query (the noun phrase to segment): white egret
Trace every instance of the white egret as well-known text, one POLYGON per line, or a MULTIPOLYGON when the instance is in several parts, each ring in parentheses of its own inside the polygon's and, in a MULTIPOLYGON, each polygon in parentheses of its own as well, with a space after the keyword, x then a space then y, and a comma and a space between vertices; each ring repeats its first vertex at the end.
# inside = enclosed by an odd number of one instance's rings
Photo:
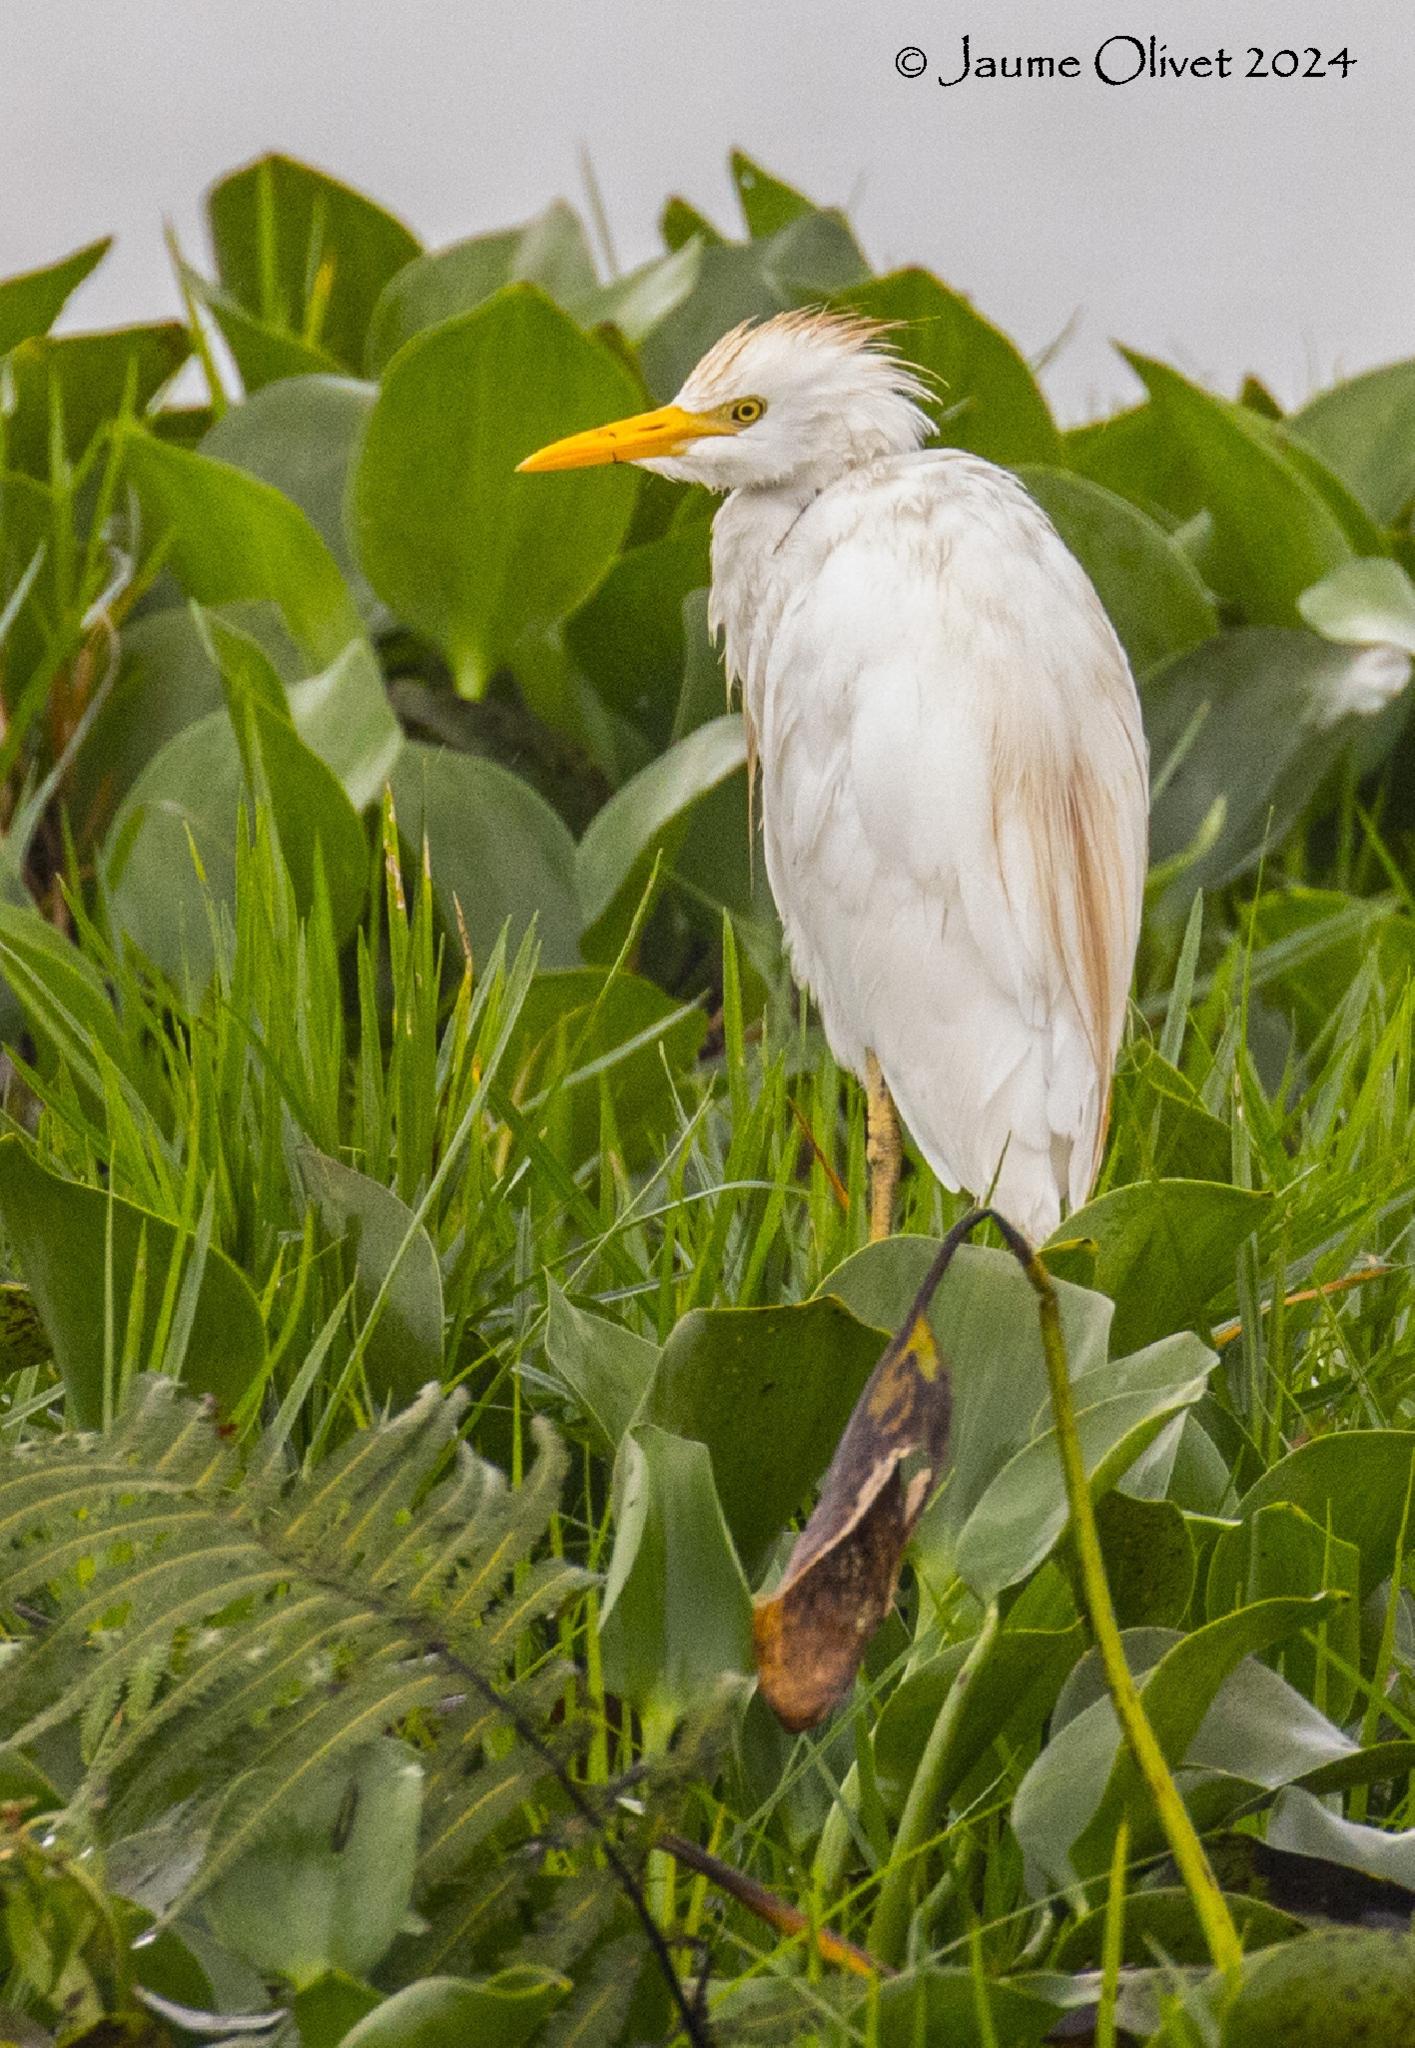
POLYGON ((899 1165, 897 1107, 920 1150, 944 1184, 987 1198, 1036 1242, 1089 1194, 1098 1168, 1138 934, 1147 844, 1147 763, 1138 702, 1126 657, 1088 577, 1014 476, 966 452, 921 448, 929 429, 921 377, 889 347, 886 328, 850 315, 808 310, 734 328, 695 367, 670 405, 551 443, 519 466, 537 472, 621 461, 728 494, 713 524, 711 619, 743 697, 751 752, 759 766, 766 866, 798 980, 812 993, 834 1056, 867 1084, 872 1235, 888 1232, 899 1165))

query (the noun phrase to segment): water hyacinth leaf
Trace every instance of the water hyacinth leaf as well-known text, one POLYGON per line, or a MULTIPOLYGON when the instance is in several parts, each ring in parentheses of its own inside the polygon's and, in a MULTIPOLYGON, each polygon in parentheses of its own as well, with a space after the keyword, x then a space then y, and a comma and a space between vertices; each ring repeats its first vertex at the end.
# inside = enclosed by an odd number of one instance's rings
POLYGON ((563 201, 555 201, 540 215, 518 228, 478 236, 414 258, 388 282, 375 308, 366 344, 367 373, 378 377, 396 352, 418 333, 473 310, 509 283, 532 283, 586 325, 614 316, 596 309, 600 288, 585 232, 577 214, 563 201))
POLYGON ((1243 408, 1199 388, 1163 363, 1126 351, 1126 357, 1148 389, 1158 425, 1182 451, 1203 502, 1213 517, 1216 544, 1207 559, 1219 594, 1240 606, 1251 624, 1294 625, 1301 592, 1352 557, 1355 551, 1339 520, 1315 485, 1283 454, 1263 422, 1243 408))
POLYGON ((347 374, 344 365, 330 352, 277 325, 268 324, 226 295, 217 287, 183 265, 182 280, 195 299, 209 312, 228 348, 239 373, 244 393, 249 398, 274 382, 313 375, 336 376, 347 374))
POLYGON ((145 765, 173 735, 221 708, 224 700, 219 674, 191 610, 185 605, 145 614, 124 627, 118 669, 113 685, 79 752, 70 785, 71 812, 85 838, 101 832, 145 765))
POLYGON ((1045 1996, 1016 1984, 986 1981, 977 1971, 961 1966, 934 1966, 910 1970, 881 1982, 868 1998, 856 1997, 853 2018, 857 2029, 869 2026, 869 2036, 881 2048, 916 2048, 920 2042, 948 2043, 948 2048, 991 2048, 1005 2042, 1008 2048, 1036 2048, 1050 2033, 1059 2016, 1059 2007, 1045 1996))
POLYGON ((404 745, 401 729, 389 701, 378 660, 368 640, 352 640, 326 669, 289 686, 288 704, 296 729, 305 743, 336 774, 355 809, 362 811, 379 799, 396 766, 404 745))
MULTIPOLYGON (((1049 1397, 1034 1291, 1010 1254, 989 1247, 961 1246, 929 1309, 935 1340, 952 1373, 954 1457, 946 1490, 926 1516, 918 1541, 928 1549, 936 1542, 945 1550, 1002 1466, 1032 1435, 1034 1422, 1049 1397), (998 1387, 1007 1386, 1008 1400, 998 1400, 998 1387)), ((841 1299, 863 1323, 885 1329, 900 1327, 940 1246, 940 1240, 910 1234, 866 1246, 826 1276, 817 1292, 841 1299)), ((1113 1306, 1105 1296, 1058 1279, 1056 1285, 1070 1372, 1074 1379, 1105 1363, 1113 1306)))
POLYGON ((408 1985, 382 2001, 342 2037, 341 2048, 470 2048, 522 2048, 570 1988, 568 1978, 538 1965, 521 1964, 481 1978, 426 1977, 408 1985))
POLYGON ((707 217, 678 195, 671 195, 660 213, 659 228, 666 246, 670 252, 677 252, 696 238, 705 246, 724 244, 725 238, 707 217))
POLYGON ((1287 431, 1309 447, 1356 492, 1375 519, 1391 526, 1400 521, 1415 494, 1415 359, 1373 369, 1317 395, 1287 420, 1287 431))
POLYGON ((330 352, 349 370, 361 369, 364 343, 375 304, 392 276, 421 253, 419 241, 401 221, 355 190, 310 165, 272 153, 221 179, 207 194, 206 209, 220 282, 230 297, 269 326, 285 330, 330 352))
POLYGON ((1012 342, 973 308, 969 301, 920 268, 893 272, 850 290, 838 303, 881 321, 900 323, 901 331, 890 338, 903 357, 922 368, 935 393, 925 404, 944 444, 968 450, 1009 466, 1028 462, 1060 467, 1063 460, 1060 438, 1045 399, 1031 370, 1012 342))
POLYGON ((1306 624, 1329 640, 1365 646, 1388 645, 1415 655, 1415 584, 1405 569, 1388 557, 1365 558, 1346 564, 1301 594, 1298 607, 1306 624))
POLYGON ((1352 1929, 1321 1929, 1298 1941, 1285 1942, 1254 1957, 1247 1966, 1244 1981, 1225 2018, 1219 2048, 1318 2048, 1337 2042, 1369 2044, 1369 2048, 1400 2048, 1415 2036, 1415 1948, 1405 1932, 1352 1929))
POLYGON ((71 295, 104 258, 112 245, 112 237, 104 237, 79 249, 55 263, 0 280, 0 358, 29 337, 46 333, 71 295))
POLYGON ((814 210, 783 227, 767 241, 759 245, 765 273, 789 304, 811 301, 861 285, 870 276, 869 268, 845 216, 833 210, 814 210))
POLYGON ((1250 1529, 1260 1510, 1282 1502, 1299 1510, 1312 1523, 1354 1552, 1360 1563, 1363 1597, 1398 1567, 1395 1548, 1415 1467, 1415 1431, 1357 1430, 1311 1439, 1273 1465, 1244 1495, 1238 1510, 1238 1526, 1222 1535, 1210 1569, 1210 1606, 1225 1602, 1233 1589, 1241 1587, 1246 1573, 1250 1529))
POLYGON ((167 322, 96 332, 34 338, 15 349, 6 368, 14 399, 5 428, 6 459, 11 468, 42 476, 49 475, 51 418, 57 416, 63 423, 62 446, 69 461, 77 462, 103 424, 117 418, 127 403, 138 418, 176 374, 192 350, 190 334, 180 323, 167 322))
POLYGON ((661 1156, 663 1138, 677 1118, 676 1082, 696 1060, 708 1025, 701 1006, 679 1003, 645 978, 594 968, 542 972, 533 979, 512 1029, 503 1065, 514 1102, 565 1164, 576 1170, 600 1148, 605 1108, 611 1117, 615 1143, 634 1166, 649 1164, 661 1156))
MULTIPOLYGON (((709 578, 709 541, 707 525, 699 524, 627 551, 616 561, 599 587, 566 624, 566 644, 573 658, 604 702, 636 725, 660 747, 666 744, 672 730, 686 652, 683 604, 690 593, 707 585, 709 578)), ((714 711, 722 711, 726 693, 720 689, 714 711)))
POLYGON ((584 1417, 601 1452, 613 1459, 625 1434, 641 1410, 659 1363, 659 1347, 620 1323, 588 1311, 571 1302, 553 1280, 548 1280, 545 1349, 548 1370, 584 1417))
POLYGON ((730 153, 730 170, 748 234, 755 239, 770 237, 791 223, 816 211, 814 204, 796 189, 766 170, 739 148, 730 153))
POLYGON ((555 627, 596 585, 619 551, 632 510, 634 485, 618 465, 547 476, 517 476, 516 465, 536 448, 564 435, 640 409, 643 399, 624 364, 530 286, 512 285, 471 313, 419 335, 390 364, 369 422, 353 490, 359 555, 373 588, 396 615, 434 640, 446 652, 463 695, 480 697, 497 667, 515 664, 516 643, 555 627))
MULTIPOLYGON (((1120 1627, 1179 1625, 1188 1607, 1195 1580, 1196 1550, 1185 1515, 1171 1500, 1140 1498, 1117 1489, 1106 1494, 1096 1505, 1096 1519, 1106 1571, 1120 1627)), ((1083 1590, 1077 1576, 1072 1585, 1081 1606, 1083 1590)))
MULTIPOLYGON (((1084 1647, 1084 1632, 1079 1622, 1066 1629, 1003 1628, 985 1657, 973 1670, 935 1782, 940 1812, 966 1780, 1000 1742, 1013 1750, 1036 1733, 1051 1712, 1065 1678, 1084 1647)), ((955 1646, 957 1654, 947 1652, 908 1675, 885 1702, 874 1731, 874 1757, 881 1795, 890 1813, 900 1812, 923 1751, 953 1687, 962 1658, 962 1646, 955 1646)))
MULTIPOLYGON (((1170 1420, 1202 1398, 1216 1357, 1190 1333, 1167 1338, 1130 1358, 1095 1367, 1074 1383, 1078 1433, 1093 1495, 1100 1496, 1129 1470, 1170 1420)), ((957 1571, 981 1600, 989 1600, 1027 1576, 1051 1553, 1068 1525, 1068 1509, 1054 1429, 1042 1429, 1003 1466, 959 1531, 953 1556, 957 1571)))
POLYGON ((617 791, 593 819, 575 852, 577 887, 585 923, 585 948, 594 957, 613 957, 622 941, 658 852, 670 859, 694 803, 745 767, 747 744, 742 717, 732 712, 700 727, 665 751, 617 791))
MULTIPOLYGON (((1128 1750, 1124 1745, 1111 1701, 1107 1695, 1096 1700, 1056 1730, 1023 1779, 1013 1802, 1012 1824, 1032 1870, 1048 1883, 1066 1884, 1105 1868, 1112 1850, 1115 1826, 1128 1815, 1137 1854, 1164 1838, 1128 1750)), ((1221 1685, 1243 1660, 1303 1628, 1316 1625, 1335 1604, 1331 1598, 1270 1600, 1258 1603, 1173 1640, 1145 1675, 1140 1695, 1167 1762, 1174 1769, 1184 1762, 1221 1685)))
MULTIPOLYGON (((1167 1965, 1207 1966, 1211 1959, 1203 1930, 1189 1893, 1178 1886, 1134 1891, 1126 1897, 1121 1934, 1120 1963, 1136 1970, 1152 1967, 1157 1954, 1164 1956, 1167 1965)), ((1303 1922, 1261 1899, 1225 1890, 1225 1901, 1245 1951, 1252 1952, 1303 1933, 1303 1922)), ((1108 1932, 1112 1931, 1113 1914, 1103 1906, 1081 1916, 1062 1936, 1052 1959, 1055 1968, 1069 1972, 1100 1971, 1108 1932)))
POLYGON ((767 270, 763 244, 727 244, 718 240, 701 246, 695 287, 645 336, 638 353, 643 376, 656 403, 671 400, 697 362, 725 331, 744 320, 765 318, 784 309, 790 300, 767 270))
POLYGON ((343 376, 306 374, 268 384, 240 405, 229 407, 201 442, 202 452, 271 484, 304 512, 332 555, 364 618, 382 624, 383 614, 355 559, 345 516, 351 466, 376 395, 374 386, 343 376))
POLYGON ((1245 1515, 1236 1528, 1224 1529, 1215 1545, 1208 1572, 1206 1602, 1211 1617, 1260 1598, 1335 1591, 1348 1596, 1316 1644, 1295 1643, 1284 1652, 1284 1671, 1308 1697, 1322 1696, 1328 1711, 1340 1720, 1351 1712, 1360 1660, 1361 1557, 1354 1545, 1339 1538, 1289 1500, 1273 1500, 1245 1515))
POLYGON ((359 817, 333 773, 299 738, 285 711, 248 696, 236 709, 240 739, 227 712, 212 714, 178 732, 139 774, 112 825, 103 857, 113 925, 196 1001, 213 968, 211 906, 234 904, 237 825, 242 808, 252 815, 256 786, 266 788, 300 908, 307 911, 314 899, 316 869, 323 873, 337 935, 348 935, 362 899, 368 851, 359 817))
POLYGON ((1063 456, 1068 468, 1140 507, 1170 531, 1190 521, 1202 510, 1204 498, 1201 480, 1186 460, 1183 444, 1169 432, 1155 403, 1148 401, 1065 432, 1062 437, 1063 456))
MULTIPOLYGON (((136 1360, 139 1369, 175 1368, 177 1360, 151 1357, 164 1291, 175 1258, 189 1275, 192 1246, 174 1224, 121 1197, 61 1178, 40 1165, 18 1137, 0 1139, 0 1217, 53 1347, 75 1423, 82 1428, 98 1428, 105 1418, 105 1276, 111 1231, 111 1323, 119 1348, 133 1316, 133 1290, 142 1288, 136 1360)), ((234 1405, 261 1368, 266 1352, 260 1307, 246 1276, 218 1249, 208 1247, 195 1298, 181 1376, 190 1391, 211 1394, 224 1412, 234 1405)))
POLYGON ((1271 1198, 1261 1192, 1213 1183, 1161 1179, 1110 1190, 1075 1211, 1057 1230, 1059 1239, 1089 1239, 1095 1244, 1094 1283, 1117 1303, 1112 1338, 1116 1350, 1134 1350, 1175 1329, 1202 1323, 1205 1308, 1232 1284, 1237 1248, 1263 1223, 1271 1198))
POLYGON ((334 1970, 358 1977, 371 1972, 391 1945, 409 1911, 422 1805, 423 1770, 414 1752, 405 1743, 384 1737, 314 1779, 292 1797, 265 1838, 239 1858, 203 1895, 203 1913, 220 1943, 266 1976, 280 1977, 303 1989, 334 1970))
POLYGON ((218 605, 246 600, 269 600, 278 606, 291 634, 306 656, 320 666, 331 662, 363 631, 357 609, 334 559, 303 511, 271 484, 209 456, 166 445, 147 434, 131 433, 125 446, 125 470, 140 499, 148 545, 169 542, 168 562, 190 595, 205 604, 218 605))
POLYGON ((355 1284, 356 1321, 361 1326, 382 1286, 392 1273, 386 1297, 364 1353, 364 1371, 375 1401, 403 1405, 423 1386, 440 1378, 443 1360, 443 1299, 441 1273, 432 1239, 420 1224, 403 1251, 414 1221, 413 1213, 389 1187, 306 1144, 295 1152, 295 1165, 307 1200, 314 1206, 324 1238, 346 1245, 355 1284))
POLYGON ((683 246, 577 298, 571 308, 582 325, 589 327, 605 324, 615 326, 626 341, 636 346, 692 294, 699 281, 702 244, 695 238, 683 246))
POLYGON ((508 921, 513 949, 534 921, 543 966, 565 967, 579 960, 580 909, 576 892, 574 843, 559 817, 523 780, 491 761, 409 741, 400 754, 390 779, 399 826, 407 846, 418 852, 426 839, 435 896, 449 933, 465 928, 476 960, 485 960, 508 921))
POLYGON ((717 1495, 708 1448, 647 1423, 634 1426, 622 1441, 615 1466, 613 1497, 614 1541, 603 1596, 600 1632, 606 1686, 663 1727, 704 1702, 729 1678, 751 1670, 751 1602, 717 1495))
POLYGON ((1363 737, 1369 721, 1394 701, 1409 683, 1410 661, 1395 648, 1341 646, 1310 633, 1257 627, 1218 635, 1154 673, 1145 684, 1143 707, 1157 789, 1151 817, 1151 859, 1158 865, 1198 848, 1174 885, 1176 892, 1218 888, 1255 865, 1265 848, 1279 847, 1344 751, 1363 737))
POLYGON ((1143 674, 1163 660, 1183 652, 1219 631, 1218 615, 1200 577, 1185 554, 1156 521, 1112 491, 1070 472, 1024 465, 1020 477, 1088 573, 1137 674, 1143 674))
POLYGON ((863 1324, 836 1300, 818 1297, 812 1301, 775 1307, 699 1309, 684 1316, 670 1333, 644 1401, 641 1418, 708 1446, 721 1507, 750 1581, 756 1579, 770 1549, 827 1465, 858 1397, 888 1340, 887 1333, 863 1324))
POLYGON ((1266 1840, 1275 1848, 1337 1864, 1402 1887, 1408 1893, 1415 1894, 1415 1829, 1389 1830, 1347 1820, 1330 1809, 1310 1792, 1294 1786, 1282 1790, 1270 1817, 1266 1840))

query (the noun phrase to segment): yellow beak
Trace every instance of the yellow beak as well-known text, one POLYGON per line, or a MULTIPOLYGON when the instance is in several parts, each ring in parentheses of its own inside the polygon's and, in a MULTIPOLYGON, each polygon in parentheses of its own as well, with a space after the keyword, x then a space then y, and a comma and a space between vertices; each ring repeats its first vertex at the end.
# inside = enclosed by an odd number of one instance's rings
POLYGON ((675 455, 699 438, 733 433, 734 429, 712 418, 669 405, 560 439, 534 452, 517 465, 518 472, 547 472, 675 455))

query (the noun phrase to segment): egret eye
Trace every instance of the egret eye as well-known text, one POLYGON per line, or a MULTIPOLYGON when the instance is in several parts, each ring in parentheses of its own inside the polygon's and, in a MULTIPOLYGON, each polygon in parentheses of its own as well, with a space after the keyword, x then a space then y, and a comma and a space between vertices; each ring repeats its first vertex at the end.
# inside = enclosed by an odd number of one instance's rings
POLYGON ((740 426, 747 426, 757 421, 765 411, 765 402, 759 398, 749 397, 737 401, 730 407, 729 416, 733 424, 740 426))

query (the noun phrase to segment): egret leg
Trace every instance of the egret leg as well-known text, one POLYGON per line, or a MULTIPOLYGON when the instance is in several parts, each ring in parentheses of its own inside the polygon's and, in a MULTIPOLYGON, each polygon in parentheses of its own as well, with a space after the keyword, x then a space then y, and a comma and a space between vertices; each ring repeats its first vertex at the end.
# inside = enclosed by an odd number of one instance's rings
POLYGON ((866 1051, 867 1128, 866 1156, 869 1175, 869 1238, 872 1243, 891 1235, 895 1199, 902 1162, 902 1141, 897 1112, 874 1052, 866 1051))

